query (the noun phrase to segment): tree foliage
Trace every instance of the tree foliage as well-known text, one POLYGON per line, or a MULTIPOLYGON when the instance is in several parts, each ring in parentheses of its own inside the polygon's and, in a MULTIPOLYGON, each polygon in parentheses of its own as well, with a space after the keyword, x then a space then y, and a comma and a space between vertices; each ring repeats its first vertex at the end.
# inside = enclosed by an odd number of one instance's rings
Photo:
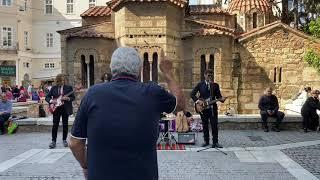
POLYGON ((308 25, 304 27, 304 32, 305 32, 317 38, 320 38, 320 17, 314 20, 312 20, 307 24, 308 25))
POLYGON ((305 55, 304 54, 304 59, 310 66, 314 68, 319 72, 320 72, 320 57, 313 49, 309 49, 305 55))

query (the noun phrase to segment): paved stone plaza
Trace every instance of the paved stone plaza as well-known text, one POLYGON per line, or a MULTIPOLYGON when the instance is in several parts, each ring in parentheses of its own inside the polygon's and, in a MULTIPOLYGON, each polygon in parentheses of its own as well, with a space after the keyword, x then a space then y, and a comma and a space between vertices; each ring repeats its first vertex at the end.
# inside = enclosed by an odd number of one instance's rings
MULTIPOLYGON (((280 180, 299 179, 303 180, 316 179, 320 178, 320 133, 315 132, 307 133, 292 131, 283 131, 279 133, 273 132, 266 133, 259 131, 244 131, 224 130, 219 133, 220 137, 220 141, 224 146, 223 150, 227 155, 213 149, 200 152, 196 152, 202 142, 202 133, 197 136, 197 144, 194 146, 187 146, 186 151, 158 151, 159 173, 161 180, 190 180, 241 179, 246 180, 267 179, 280 180)), ((52 150, 46 149, 50 140, 50 133, 16 133, 18 134, 0 136, 0 180, 83 180, 81 169, 68 148, 63 148, 62 142, 57 141, 57 149, 52 150)), ((58 138, 62 138, 60 133, 58 138)))

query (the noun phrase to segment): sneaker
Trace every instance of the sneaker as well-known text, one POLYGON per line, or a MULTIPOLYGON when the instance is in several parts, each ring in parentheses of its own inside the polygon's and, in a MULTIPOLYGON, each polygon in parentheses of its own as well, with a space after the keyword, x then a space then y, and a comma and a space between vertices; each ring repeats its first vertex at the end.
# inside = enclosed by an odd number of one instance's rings
POLYGON ((63 145, 64 147, 68 147, 68 142, 65 140, 63 140, 63 145))
POLYGON ((56 142, 52 141, 49 145, 49 149, 52 149, 56 147, 56 142))
POLYGON ((263 130, 264 128, 264 132, 269 132, 269 131, 268 127, 264 127, 263 130))
POLYGON ((223 148, 223 146, 221 144, 217 143, 213 143, 212 148, 223 148))

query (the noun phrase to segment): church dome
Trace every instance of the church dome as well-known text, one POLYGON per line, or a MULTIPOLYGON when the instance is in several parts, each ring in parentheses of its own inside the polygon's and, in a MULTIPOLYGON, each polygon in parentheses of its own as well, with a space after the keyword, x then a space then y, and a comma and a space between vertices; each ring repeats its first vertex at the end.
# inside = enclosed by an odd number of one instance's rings
POLYGON ((229 3, 228 11, 231 13, 235 12, 246 13, 252 10, 255 10, 261 13, 268 13, 272 12, 272 7, 269 1, 267 0, 232 0, 230 4, 229 3))

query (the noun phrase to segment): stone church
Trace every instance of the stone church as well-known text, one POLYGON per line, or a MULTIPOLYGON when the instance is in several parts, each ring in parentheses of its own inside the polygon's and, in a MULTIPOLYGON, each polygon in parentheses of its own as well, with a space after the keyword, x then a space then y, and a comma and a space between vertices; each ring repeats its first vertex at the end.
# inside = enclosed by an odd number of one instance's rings
MULTIPOLYGON (((159 73, 159 62, 164 58, 159 56, 162 49, 173 63, 175 76, 184 90, 186 97, 190 102, 189 95, 192 89, 199 81, 204 79, 203 74, 206 68, 214 69, 214 81, 219 83, 223 96, 229 97, 219 108, 220 112, 225 112, 227 108, 232 108, 237 113, 244 114, 258 113, 258 101, 265 88, 272 85, 283 109, 285 104, 305 86, 310 86, 314 88, 320 88, 320 77, 317 71, 308 65, 303 59, 304 53, 310 48, 320 51, 320 42, 280 22, 273 16, 272 7, 268 0, 232 0, 226 10, 218 5, 189 5, 189 1, 181 0, 112 0, 104 6, 92 7, 82 14, 83 26, 59 31, 61 35, 62 61, 62 72, 66 74, 69 82, 89 87, 97 82, 103 73, 110 71, 109 66, 112 53, 118 46, 128 46, 136 48, 141 55, 143 63, 143 70, 140 77, 143 82, 152 81, 164 83, 159 73)), ((189 110, 193 110, 190 103, 189 110)))

